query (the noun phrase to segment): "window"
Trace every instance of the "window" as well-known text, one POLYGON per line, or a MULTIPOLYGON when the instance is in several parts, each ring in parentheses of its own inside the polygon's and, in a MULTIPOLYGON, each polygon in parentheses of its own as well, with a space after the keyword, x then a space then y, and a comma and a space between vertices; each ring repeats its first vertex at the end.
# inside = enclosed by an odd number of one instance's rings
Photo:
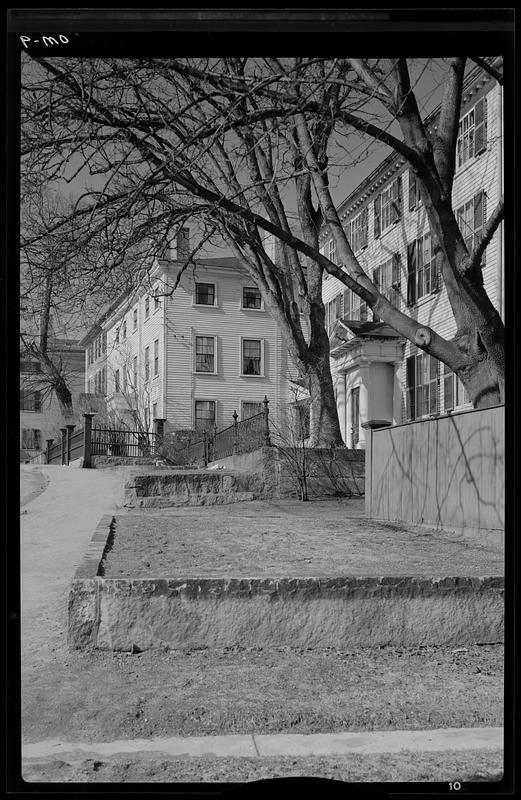
POLYGON ((401 192, 401 177, 398 177, 377 196, 374 201, 374 237, 377 238, 390 226, 399 220, 401 216, 401 205, 402 201, 401 192))
POLYGON ((33 391, 25 390, 21 390, 20 395, 20 409, 26 411, 37 412, 41 412, 42 408, 41 401, 41 393, 39 390, 33 391))
POLYGON ((332 300, 325 304, 326 320, 326 327, 329 334, 330 334, 336 321, 344 316, 344 294, 340 293, 332 300))
POLYGON ((366 322, 367 320, 368 308, 366 302, 361 299, 357 294, 348 289, 346 289, 343 294, 343 302, 344 306, 343 313, 344 318, 351 320, 366 322))
POLYGON ((133 359, 133 387, 134 391, 137 391, 138 381, 138 358, 136 354, 133 359))
POLYGON ((157 338, 154 342, 154 376, 158 376, 159 374, 159 341, 157 338))
POLYGON ((443 365, 444 402, 444 410, 449 411, 460 406, 466 405, 470 402, 468 394, 462 382, 457 376, 447 365, 443 365))
POLYGON ((327 245, 327 258, 334 263, 337 264, 337 257, 336 244, 334 239, 330 239, 327 245))
POLYGON ((242 412, 241 416, 242 420, 244 420, 263 412, 263 405, 262 401, 257 402, 249 401, 242 401, 242 412))
POLYGON ((152 418, 154 421, 157 417, 157 403, 154 403, 152 407, 152 418))
POLYGON ((160 305, 160 300, 158 296, 155 296, 154 299, 154 310, 155 310, 159 309, 160 305))
POLYGON ((137 308, 133 310, 133 330, 135 331, 137 330, 138 322, 138 312, 137 308))
POLYGON ((350 245, 353 251, 356 252, 368 245, 368 208, 364 208, 349 224, 349 237, 350 245))
POLYGON ((208 430, 215 425, 215 401, 199 400, 195 400, 195 427, 196 431, 208 430))
MULTIPOLYGON (((373 281, 378 291, 386 297, 396 308, 400 309, 400 266, 401 258, 398 252, 389 259, 374 269, 373 274, 373 281)), ((379 318, 373 313, 373 318, 375 321, 379 318)))
POLYGON ((40 363, 36 361, 24 360, 20 360, 20 371, 27 373, 38 373, 42 371, 40 363))
POLYGON ((459 126, 457 144, 457 162, 458 168, 462 166, 469 160, 477 155, 486 149, 486 99, 482 98, 461 120, 459 126))
POLYGON ((198 305, 215 306, 215 284, 209 283, 195 283, 195 304, 198 305))
POLYGON ((432 247, 431 237, 430 233, 428 233, 408 245, 408 261, 407 265, 408 273, 407 296, 407 304, 412 305, 420 298, 438 289, 438 275, 436 261, 436 257, 432 247))
POLYGON ((215 337, 211 336, 196 336, 195 343, 195 372, 200 373, 210 373, 215 374, 216 370, 216 361, 215 357, 216 345, 215 337))
POLYGON ((408 177, 409 182, 408 186, 409 200, 409 210, 413 210, 422 203, 421 191, 419 182, 413 170, 409 170, 408 177))
POLYGON ((105 330, 102 335, 101 339, 102 353, 105 354, 107 349, 107 333, 105 330))
POLYGON ((150 312, 150 298, 147 296, 145 299, 145 316, 146 320, 149 316, 150 312))
POLYGON ((438 380, 438 360, 429 355, 424 353, 420 353, 406 358, 406 411, 408 419, 415 419, 436 414, 438 410, 438 394, 437 390, 438 380))
POLYGON ((22 429, 21 448, 27 450, 41 450, 41 431, 38 429, 22 429))
POLYGON ((92 379, 89 378, 87 382, 87 392, 88 394, 92 394, 92 379))
POLYGON ((120 339, 120 331, 119 326, 116 330, 115 337, 115 345, 119 345, 120 339))
POLYGON ((242 339, 242 374, 252 376, 262 376, 262 340, 256 339, 242 339))
POLYGON ((262 306, 262 300, 260 290, 256 287, 243 287, 242 296, 242 307, 245 309, 255 309, 260 310, 262 306))
MULTIPOLYGON (((486 211, 486 200, 484 191, 479 191, 469 202, 457 209, 456 214, 457 221, 468 251, 472 252, 482 235, 486 211)), ((485 255, 483 255, 481 264, 484 265, 485 261, 485 255)))
POLYGON ((114 374, 114 392, 119 394, 120 390, 120 371, 121 370, 117 369, 114 374))
POLYGON ((126 339, 127 331, 127 326, 126 319, 123 323, 122 332, 122 337, 124 341, 126 339))
POLYGON ((150 347, 146 347, 144 353, 144 373, 145 381, 149 380, 150 374, 150 347))

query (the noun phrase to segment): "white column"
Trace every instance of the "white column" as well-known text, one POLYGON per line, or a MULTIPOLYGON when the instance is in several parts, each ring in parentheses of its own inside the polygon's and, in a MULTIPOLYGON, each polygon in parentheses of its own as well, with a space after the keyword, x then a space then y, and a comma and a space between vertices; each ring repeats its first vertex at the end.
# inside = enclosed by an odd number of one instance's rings
POLYGON ((359 399, 359 409, 360 425, 358 449, 365 449, 366 443, 366 430, 361 425, 369 420, 369 388, 368 383, 370 378, 368 365, 360 366, 360 373, 361 379, 359 399))

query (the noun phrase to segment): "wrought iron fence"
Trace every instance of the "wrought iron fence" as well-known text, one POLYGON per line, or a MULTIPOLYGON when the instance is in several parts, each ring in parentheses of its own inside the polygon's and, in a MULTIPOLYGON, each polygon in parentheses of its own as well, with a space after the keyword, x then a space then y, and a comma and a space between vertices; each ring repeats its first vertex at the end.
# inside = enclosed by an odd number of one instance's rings
POLYGON ((68 460, 75 460, 80 458, 83 456, 84 448, 84 442, 85 432, 83 428, 71 434, 69 438, 68 451, 68 460))
POLYGON ((237 412, 233 413, 233 424, 219 431, 215 428, 204 431, 201 436, 173 454, 177 463, 182 464, 201 464, 205 466, 210 462, 238 453, 250 452, 263 446, 271 444, 268 417, 268 401, 265 397, 263 411, 239 422, 237 412))
POLYGON ((115 456, 139 458, 146 457, 154 457, 160 453, 161 438, 157 433, 126 430, 113 430, 93 427, 91 434, 91 456, 115 456))
POLYGON ((47 451, 47 464, 62 464, 62 446, 60 440, 57 443, 50 446, 47 451))

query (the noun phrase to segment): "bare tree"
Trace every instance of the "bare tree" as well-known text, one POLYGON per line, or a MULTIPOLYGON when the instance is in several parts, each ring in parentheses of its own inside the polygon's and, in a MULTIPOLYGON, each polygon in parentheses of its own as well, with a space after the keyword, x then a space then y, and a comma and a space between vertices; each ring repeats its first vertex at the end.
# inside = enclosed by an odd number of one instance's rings
POLYGON ((455 58, 446 63, 445 90, 436 134, 429 134, 418 108, 406 60, 232 58, 185 60, 33 59, 24 82, 24 130, 22 150, 25 169, 52 177, 73 175, 67 164, 88 170, 96 181, 78 200, 73 212, 58 220, 47 235, 74 223, 78 257, 85 248, 105 248, 105 273, 119 269, 129 248, 136 248, 142 258, 153 253, 188 219, 199 225, 202 240, 217 234, 243 260, 286 338, 291 356, 309 389, 313 411, 312 444, 341 444, 341 438, 331 377, 322 296, 323 271, 336 276, 393 329, 457 372, 476 407, 494 404, 504 397, 504 330, 502 320, 484 290, 480 264, 483 251, 503 218, 502 201, 492 214, 474 251, 469 253, 451 204, 459 116, 466 58, 455 58), (354 131, 393 148, 409 162, 420 183, 440 267, 457 326, 456 336, 450 341, 400 311, 379 292, 354 255, 331 196, 332 152, 340 166, 352 166, 341 139, 354 131), (335 240, 342 267, 319 252, 319 230, 327 224, 335 240), (275 254, 266 246, 266 232, 276 239, 275 254), (396 122, 402 137, 388 131, 396 122))

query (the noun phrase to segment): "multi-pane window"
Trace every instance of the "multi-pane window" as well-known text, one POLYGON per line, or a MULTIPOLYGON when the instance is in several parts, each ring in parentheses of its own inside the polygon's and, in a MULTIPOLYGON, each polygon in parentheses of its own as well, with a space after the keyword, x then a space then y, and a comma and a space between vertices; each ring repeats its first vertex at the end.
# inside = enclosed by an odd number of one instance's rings
POLYGON ((408 270, 407 301, 408 305, 412 305, 420 298, 438 289, 438 277, 436 259, 430 233, 428 233, 408 245, 408 257, 407 266, 408 270))
POLYGON ((483 98, 460 120, 458 133, 457 146, 457 162, 458 168, 462 166, 469 160, 483 151, 486 147, 486 99, 483 98))
POLYGON ((148 318, 150 313, 150 298, 147 296, 145 299, 145 318, 148 318))
POLYGON ((401 216, 401 207, 402 203, 401 188, 401 178, 397 177, 394 181, 385 188, 374 200, 374 237, 377 238, 390 226, 399 220, 401 216))
POLYGON ((41 450, 41 431, 38 429, 30 429, 22 428, 21 444, 21 448, 25 450, 41 450))
POLYGON ((243 287, 242 296, 242 307, 245 309, 261 309, 262 301, 260 290, 256 287, 243 287))
POLYGON ((25 411, 38 412, 42 411, 41 394, 39 390, 34 391, 24 390, 20 390, 20 409, 25 411))
POLYGON ((117 369, 114 374, 114 389, 115 393, 119 393, 120 391, 120 371, 121 370, 117 369))
POLYGON ((343 316, 349 320, 362 321, 362 322, 367 321, 368 308, 366 302, 361 299, 357 294, 348 289, 343 292, 343 316))
POLYGON ((406 411, 408 419, 417 419, 422 417, 436 414, 438 410, 438 360, 426 353, 419 353, 406 358, 406 411))
POLYGON ((443 365, 444 402, 443 406, 445 411, 449 411, 460 406, 470 403, 468 394, 462 382, 452 370, 447 365, 443 365))
MULTIPOLYGON (((374 269, 373 274, 373 281, 378 291, 388 299, 398 310, 400 306, 400 254, 396 253, 389 259, 374 269)), ((373 313, 373 319, 378 320, 377 316, 373 313)))
POLYGON ((326 323, 326 327, 329 334, 332 330, 336 321, 344 316, 344 296, 342 292, 325 305, 326 323))
POLYGON ((134 331, 137 330, 138 322, 138 312, 137 308, 133 310, 133 329, 134 331))
POLYGON ((36 373, 41 372, 41 365, 38 361, 22 360, 20 362, 20 372, 29 373, 36 373))
POLYGON ((211 283, 195 283, 195 303, 199 305, 215 306, 215 284, 211 283))
POLYGON ((247 419, 256 415, 263 411, 263 405, 262 401, 257 402, 249 401, 242 401, 242 420, 247 419))
POLYGON ((330 239, 327 245, 327 249, 326 253, 329 260, 336 264, 337 264, 337 256, 336 243, 334 239, 330 239))
POLYGON ((154 373, 153 371, 154 376, 158 376, 159 374, 159 341, 157 338, 154 342, 154 373))
POLYGON ((102 394, 106 394, 106 367, 104 367, 95 373, 94 379, 94 383, 95 393, 102 394))
POLYGON ((147 346, 144 351, 144 373, 145 381, 149 380, 150 374, 150 348, 151 347, 147 346))
POLYGON ((211 336, 196 336, 195 341, 195 371, 199 373, 215 373, 215 337, 211 336))
POLYGON ((195 430, 200 431, 211 429, 215 424, 215 401, 203 400, 195 400, 195 430))
MULTIPOLYGON (((479 191, 472 199, 462 206, 457 209, 456 214, 457 221, 468 251, 471 253, 479 241, 483 233, 483 229, 486 211, 486 200, 484 191, 479 191)), ((483 255, 481 264, 484 265, 485 256, 483 255)))
POLYGON ((242 339, 242 374, 258 376, 262 375, 262 340, 256 339, 242 339))
POLYGON ((120 331, 119 326, 116 330, 115 335, 115 344, 116 346, 119 345, 120 339, 120 331))
POLYGON ((368 245, 368 208, 364 208, 349 224, 349 237, 350 245, 353 251, 356 252, 368 245))

